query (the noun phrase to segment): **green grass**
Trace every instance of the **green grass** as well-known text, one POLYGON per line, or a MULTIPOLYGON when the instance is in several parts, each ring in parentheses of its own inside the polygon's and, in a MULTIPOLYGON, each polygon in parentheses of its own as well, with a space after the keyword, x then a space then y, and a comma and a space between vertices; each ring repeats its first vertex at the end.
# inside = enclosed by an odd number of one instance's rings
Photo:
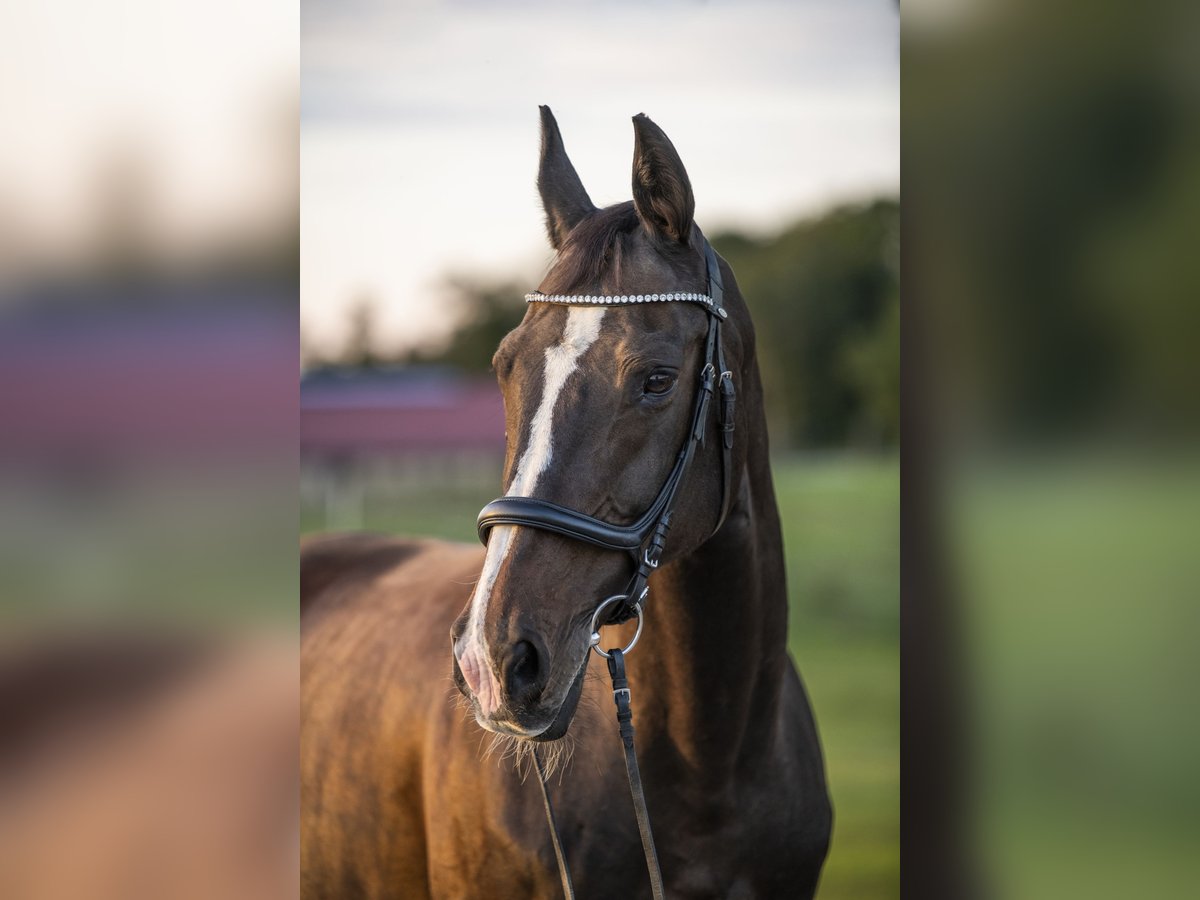
MULTIPOLYGON (((775 460, 774 469, 787 555, 790 607, 789 644, 814 706, 823 744, 835 813, 835 834, 818 897, 824 900, 899 896, 899 464, 897 460, 853 457, 791 457, 775 460)), ((500 479, 497 471, 494 484, 476 479, 474 487, 448 486, 445 479, 412 479, 404 489, 385 483, 364 486, 360 527, 399 534, 424 535, 474 542, 474 521, 480 507, 493 497, 500 479)), ((302 529, 309 532, 327 527, 317 508, 302 504, 302 529)))
POLYGON ((784 535, 793 631, 815 620, 858 632, 897 634, 899 622, 899 461, 852 457, 792 458, 774 461, 774 477, 784 535))
POLYGON ((818 897, 824 900, 843 898, 883 898, 899 896, 899 645, 895 639, 814 629, 814 633, 791 642, 792 651, 814 707, 824 752, 835 817, 834 834, 818 897))
POLYGON ((789 646, 813 703, 824 750, 835 817, 833 841, 818 895, 822 900, 899 897, 899 542, 899 461, 864 458, 798 458, 776 460, 774 470, 787 558, 790 603, 789 646))
POLYGON ((1196 715, 1195 689, 1200 673, 1195 644, 1200 622, 1196 585, 1200 583, 1200 465, 1191 457, 1075 454, 1028 456, 961 466, 953 475, 949 521, 961 597, 963 643, 969 650, 965 683, 972 693, 973 793, 981 862, 997 897, 1194 897, 1200 872, 1200 775, 1200 719, 1196 715))
MULTIPOLYGON (((452 485, 434 483, 411 486, 393 495, 384 490, 377 493, 367 489, 360 521, 354 528, 405 536, 419 536, 473 543, 477 541, 475 522, 480 509, 497 495, 498 488, 468 488, 452 485)), ((301 504, 301 532, 306 533, 326 530, 335 526, 325 522, 319 510, 312 505, 301 504)))

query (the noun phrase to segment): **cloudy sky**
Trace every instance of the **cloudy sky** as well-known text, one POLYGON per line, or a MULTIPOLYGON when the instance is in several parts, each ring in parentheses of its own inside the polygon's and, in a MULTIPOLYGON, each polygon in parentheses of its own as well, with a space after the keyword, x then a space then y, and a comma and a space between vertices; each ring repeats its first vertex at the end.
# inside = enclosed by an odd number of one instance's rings
POLYGON ((348 307, 364 296, 378 304, 384 338, 396 347, 422 341, 447 327, 444 279, 450 273, 525 277, 536 282, 549 259, 535 185, 539 103, 549 104, 557 116, 569 152, 594 201, 601 205, 629 198, 633 114, 643 111, 663 127, 679 150, 695 186, 697 223, 710 231, 732 225, 764 232, 835 203, 899 190, 899 25, 892 0, 810 0, 806 2, 484 2, 480 0, 306 0, 302 8, 302 318, 307 341, 326 353, 341 346, 348 307))

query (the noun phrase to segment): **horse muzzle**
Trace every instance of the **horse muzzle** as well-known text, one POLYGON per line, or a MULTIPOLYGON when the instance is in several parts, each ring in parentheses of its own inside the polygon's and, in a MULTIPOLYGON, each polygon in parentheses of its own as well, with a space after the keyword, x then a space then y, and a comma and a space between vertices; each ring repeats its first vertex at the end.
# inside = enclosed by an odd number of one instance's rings
POLYGON ((548 661, 545 652, 533 641, 519 641, 506 655, 500 667, 503 681, 496 677, 481 654, 472 647, 455 646, 453 670, 454 683, 471 704, 478 724, 486 730, 522 739, 541 741, 557 740, 566 733, 574 717, 582 691, 588 656, 584 658, 565 692, 559 696, 545 696, 548 661))

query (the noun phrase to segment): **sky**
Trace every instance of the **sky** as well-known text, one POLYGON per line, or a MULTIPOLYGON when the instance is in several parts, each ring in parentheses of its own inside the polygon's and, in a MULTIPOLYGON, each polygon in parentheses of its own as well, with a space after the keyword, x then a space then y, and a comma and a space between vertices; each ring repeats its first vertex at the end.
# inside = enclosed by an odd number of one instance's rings
POLYGON ((534 287, 551 258, 535 183, 539 137, 538 104, 549 104, 558 120, 569 155, 598 206, 629 199, 633 139, 631 116, 643 111, 667 131, 686 165, 695 191, 697 224, 711 233, 728 226, 764 233, 841 203, 900 191, 899 21, 891 0, 809 0, 805 2, 454 2, 378 0, 307 0, 301 8, 301 306, 305 341, 320 353, 335 353, 345 340, 348 311, 365 298, 377 307, 383 349, 409 347, 445 333, 452 318, 447 277, 516 278, 534 287))
POLYGON ((77 3, 0 3, 0 33, 6 38, 0 60, 0 116, 4 123, 0 146, 0 281, 39 263, 65 264, 104 239, 101 195, 106 175, 114 164, 131 164, 144 182, 147 210, 146 252, 161 255, 184 254, 238 232, 275 228, 294 202, 296 170, 280 163, 293 142, 298 71, 296 11, 291 0, 207 0, 202 4, 143 0, 77 3))

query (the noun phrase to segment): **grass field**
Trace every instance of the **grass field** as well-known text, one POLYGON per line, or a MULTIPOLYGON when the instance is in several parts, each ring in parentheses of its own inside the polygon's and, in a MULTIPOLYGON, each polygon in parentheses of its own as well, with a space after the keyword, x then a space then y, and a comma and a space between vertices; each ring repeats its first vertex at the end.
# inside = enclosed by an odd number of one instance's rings
POLYGON ((835 813, 834 836, 819 895, 822 900, 899 897, 899 462, 855 458, 793 459, 775 461, 776 488, 784 529, 791 606, 789 645, 813 703, 824 748, 835 813))
MULTIPOLYGON (((898 897, 899 893, 899 463, 894 459, 830 457, 777 459, 774 472, 785 534, 791 608, 789 646, 808 688, 822 737, 835 812, 833 843, 819 894, 821 899, 898 897)), ((497 487, 447 488, 443 479, 418 479, 399 494, 371 486, 362 492, 361 527, 371 530, 473 541, 475 514, 497 487)), ((302 527, 307 532, 327 527, 316 505, 302 504, 302 527)))

